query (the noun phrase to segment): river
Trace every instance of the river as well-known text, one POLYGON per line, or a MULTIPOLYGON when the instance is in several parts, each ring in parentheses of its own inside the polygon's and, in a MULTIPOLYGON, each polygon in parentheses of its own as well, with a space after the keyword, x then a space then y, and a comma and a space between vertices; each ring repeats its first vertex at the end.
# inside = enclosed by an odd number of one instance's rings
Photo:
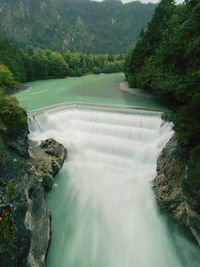
POLYGON ((91 75, 75 78, 59 79, 47 80, 35 81, 24 84, 29 87, 27 90, 19 92, 17 95, 17 97, 21 104, 25 106, 28 111, 34 110, 40 108, 47 106, 63 103, 79 102, 90 103, 102 104, 123 105, 127 105, 147 108, 161 110, 167 110, 162 106, 152 97, 150 95, 139 90, 137 94, 131 94, 125 90, 127 86, 124 86, 124 74, 118 73, 114 74, 91 75), (120 85, 121 87, 124 90, 120 90, 120 85))
POLYGON ((200 260, 200 249, 186 233, 163 212, 158 209, 151 185, 156 173, 156 160, 160 152, 173 133, 171 123, 164 123, 161 119, 161 111, 166 110, 154 98, 140 90, 127 92, 123 74, 111 74, 109 75, 98 75, 76 78, 40 81, 29 83, 30 88, 17 94, 19 100, 30 112, 29 119, 30 139, 37 142, 49 137, 53 137, 64 144, 68 152, 67 158, 60 172, 55 178, 55 182, 51 192, 47 194, 47 202, 52 214, 52 239, 47 259, 47 267, 161 267, 198 267, 200 260), (51 108, 33 112, 32 110, 45 107, 51 105, 51 108), (141 108, 130 108, 132 106, 141 108))

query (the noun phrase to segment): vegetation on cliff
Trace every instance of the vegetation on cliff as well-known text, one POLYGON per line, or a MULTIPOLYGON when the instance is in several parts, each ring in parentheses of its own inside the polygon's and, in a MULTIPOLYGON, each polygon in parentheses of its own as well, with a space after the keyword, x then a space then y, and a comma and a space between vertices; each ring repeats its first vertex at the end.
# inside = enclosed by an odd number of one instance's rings
POLYGON ((8 68, 8 67, 2 64, 0 64, 0 80, 1 88, 4 89, 8 88, 12 87, 10 88, 15 88, 17 86, 17 82, 16 82, 13 74, 8 68))
POLYGON ((21 133, 23 130, 27 128, 27 119, 26 112, 20 107, 18 102, 16 98, 12 97, 6 97, 0 96, 0 119, 3 124, 5 128, 6 135, 10 137, 14 137, 21 133))
POLYGON ((24 59, 24 55, 18 47, 10 45, 7 41, 0 41, 0 52, 1 50, 0 57, 0 133, 10 138, 15 138, 19 134, 24 131, 27 127, 26 123, 27 119, 25 111, 20 107, 18 101, 13 97, 7 96, 14 91, 18 86, 20 82, 25 80, 26 75, 25 70, 24 59))
POLYGON ((0 0, 0 33, 10 41, 16 43, 23 48, 30 45, 44 49, 51 49, 55 51, 64 51, 69 50, 74 52, 79 51, 86 53, 96 53, 94 54, 110 53, 114 54, 126 52, 131 43, 135 42, 139 35, 141 28, 146 28, 147 24, 151 19, 154 11, 155 5, 150 3, 146 4, 135 2, 124 4, 117 0, 99 2, 84 0, 59 0, 55 1, 49 0, 0 0))
MULTIPOLYGON (((30 234, 24 224, 25 214, 27 209, 26 196, 26 189, 24 186, 24 180, 28 176, 24 174, 29 172, 25 158, 28 156, 28 149, 27 136, 28 130, 26 113, 19 105, 16 99, 12 97, 5 96, 2 89, 0 89, 0 258, 1 266, 25 266, 25 259, 29 250, 30 234)), ((13 77, 4 65, 3 70, 11 79, 11 85, 13 77)), ((6 82, 6 90, 8 89, 9 83, 6 82)), ((8 79, 4 77, 6 81, 8 79)))
POLYGON ((188 153, 190 169, 190 174, 191 180, 194 180, 196 186, 200 188, 200 112, 200 40, 200 4, 199 0, 189 0, 180 5, 175 5, 174 0, 162 0, 156 9, 151 22, 149 23, 147 31, 141 33, 141 35, 135 47, 130 50, 126 57, 125 64, 125 72, 127 80, 132 87, 143 88, 151 92, 157 96, 173 110, 172 119, 179 141, 185 144, 188 153))
POLYGON ((20 158, 20 155, 26 156, 28 154, 27 133, 28 133, 27 118, 25 111, 20 107, 16 98, 8 96, 8 94, 18 87, 18 82, 24 81, 23 54, 16 46, 11 46, 6 42, 1 42, 0 55, 0 261, 2 266, 11 266, 24 265, 24 259, 27 254, 27 249, 29 245, 28 231, 26 230, 24 225, 21 225, 21 231, 18 229, 20 222, 25 217, 17 218, 17 212, 23 214, 23 209, 26 210, 26 205, 22 201, 20 209, 18 201, 17 192, 19 192, 23 201, 24 195, 15 187, 19 186, 23 176, 22 172, 26 167, 25 160, 20 158), (17 255, 17 247, 19 246, 25 250, 17 255))
MULTIPOLYGON (((20 107, 16 98, 5 95, 2 88, 0 88, 0 261, 2 267, 13 266, 44 266, 45 257, 49 243, 50 233, 50 217, 49 212, 46 206, 44 198, 46 189, 51 187, 53 180, 53 176, 58 172, 62 165, 65 157, 65 148, 60 144, 54 140, 48 140, 43 143, 45 156, 43 157, 30 159, 29 156, 27 115, 25 111, 20 107), (38 249, 38 243, 40 243, 40 247, 38 249)), ((4 65, 5 73, 10 77, 10 73, 4 65)), ((10 90, 8 82, 3 90, 10 90)))

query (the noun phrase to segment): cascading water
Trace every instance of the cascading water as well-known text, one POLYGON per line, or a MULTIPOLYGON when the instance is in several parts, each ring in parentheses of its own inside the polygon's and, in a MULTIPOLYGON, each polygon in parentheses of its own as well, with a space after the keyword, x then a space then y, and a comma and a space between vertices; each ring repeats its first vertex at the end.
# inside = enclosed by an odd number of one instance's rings
POLYGON ((55 179, 56 183, 47 198, 48 204, 52 212, 52 240, 47 261, 47 267, 174 267, 199 267, 199 249, 177 229, 173 223, 167 220, 166 216, 160 213, 156 206, 155 197, 151 187, 151 182, 156 174, 156 160, 161 150, 172 135, 171 124, 163 123, 159 112, 136 110, 121 110, 90 107, 78 105, 65 108, 50 110, 36 116, 29 116, 30 139, 37 141, 51 137, 63 143, 68 151, 68 157, 61 171, 55 179))

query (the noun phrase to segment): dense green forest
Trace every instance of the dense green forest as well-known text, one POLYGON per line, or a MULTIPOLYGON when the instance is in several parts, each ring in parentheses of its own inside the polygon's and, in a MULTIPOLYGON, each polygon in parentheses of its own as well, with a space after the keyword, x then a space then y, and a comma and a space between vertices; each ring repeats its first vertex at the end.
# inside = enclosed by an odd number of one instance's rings
POLYGON ((188 0, 184 3, 176 6, 173 0, 162 0, 156 9, 154 15, 145 32, 141 32, 140 38, 135 46, 131 48, 126 57, 125 64, 125 72, 127 80, 132 87, 143 88, 151 92, 158 97, 172 109, 172 113, 171 118, 174 124, 174 129, 179 139, 185 146, 190 160, 188 163, 191 166, 190 171, 191 178, 197 182, 200 187, 200 93, 200 0, 188 0))
POLYGON ((121 72, 123 68, 123 55, 103 54, 95 55, 97 54, 86 54, 79 52, 73 53, 68 50, 63 53, 52 51, 48 49, 43 50, 39 48, 34 48, 30 46, 27 49, 27 53, 25 53, 16 45, 12 45, 6 40, 0 40, 0 88, 16 88, 20 82, 31 81, 31 80, 53 78, 60 78, 68 76, 79 76, 92 73, 98 74, 103 72, 106 73, 121 72))
POLYGON ((98 2, 86 0, 4 0, 0 0, 0 32, 2 36, 12 42, 17 44, 24 49, 28 45, 45 49, 49 49, 62 52, 69 50, 73 52, 80 51, 79 52, 101 54, 110 53, 112 54, 125 53, 131 44, 136 41, 140 33, 142 27, 146 28, 148 23, 151 19, 155 8, 155 4, 143 4, 139 2, 134 2, 122 5, 121 1, 113 0, 98 2))

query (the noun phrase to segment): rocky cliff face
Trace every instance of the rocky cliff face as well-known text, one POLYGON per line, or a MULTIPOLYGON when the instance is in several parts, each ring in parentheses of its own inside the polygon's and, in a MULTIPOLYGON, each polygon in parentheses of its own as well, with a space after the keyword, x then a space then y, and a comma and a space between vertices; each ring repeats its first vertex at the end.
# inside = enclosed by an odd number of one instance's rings
POLYGON ((41 142, 40 148, 45 151, 38 156, 33 154, 30 150, 30 159, 29 161, 33 172, 36 177, 37 182, 29 188, 28 201, 28 209, 26 213, 25 222, 26 228, 30 230, 32 234, 29 253, 28 256, 28 264, 31 266, 45 266, 45 257, 48 249, 50 238, 50 213, 47 207, 44 199, 46 190, 50 190, 53 183, 53 178, 60 169, 64 161, 66 155, 66 151, 63 145, 51 138, 41 142))
POLYGON ((178 141, 175 134, 169 141, 163 150, 157 161, 157 175, 153 183, 153 187, 156 193, 157 201, 160 207, 166 210, 172 214, 175 220, 176 220, 181 224, 190 229, 200 246, 200 209, 198 209, 200 201, 200 192, 195 189, 189 176, 189 171, 188 164, 187 153, 184 147, 178 141))
POLYGON ((32 154, 29 157, 28 148, 28 139, 27 141, 28 128, 21 135, 11 140, 7 139, 2 130, 0 132, 0 142, 1 146, 0 161, 0 264, 2 267, 31 266, 45 266, 45 258, 49 243, 50 235, 50 214, 44 199, 45 195, 45 191, 50 189, 53 182, 53 176, 58 172, 62 165, 65 158, 65 148, 59 143, 52 139, 49 139, 41 143, 41 149, 43 149, 43 155, 39 158, 32 154))

